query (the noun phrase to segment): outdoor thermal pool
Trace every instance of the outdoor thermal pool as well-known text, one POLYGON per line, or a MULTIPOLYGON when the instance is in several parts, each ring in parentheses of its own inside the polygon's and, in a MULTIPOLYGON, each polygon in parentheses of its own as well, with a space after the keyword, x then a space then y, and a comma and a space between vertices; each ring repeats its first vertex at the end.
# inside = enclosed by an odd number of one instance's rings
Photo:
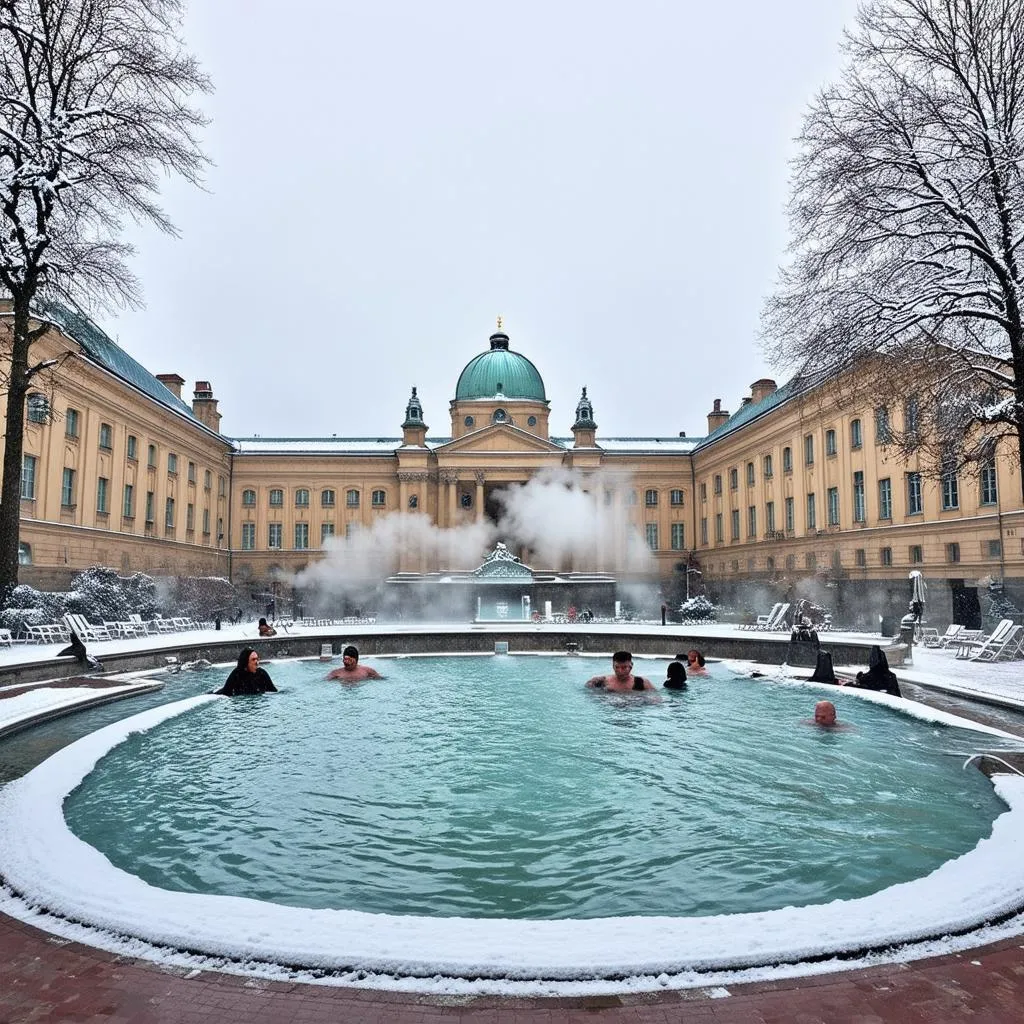
MULTIPOLYGON (((418 657, 375 660, 387 679, 349 687, 323 679, 329 665, 291 660, 267 666, 282 693, 235 699, 200 697, 137 716, 79 741, 0 794, 0 822, 40 785, 51 794, 66 784, 67 858, 99 882, 82 897, 61 893, 50 899, 79 901, 70 916, 181 948, 226 955, 257 955, 289 964, 402 964, 403 970, 424 970, 431 954, 408 946, 410 932, 424 929, 445 970, 573 972, 563 954, 539 953, 535 935, 512 957, 502 934, 518 921, 528 929, 649 922, 636 955, 668 966, 683 954, 647 938, 675 918, 689 934, 724 915, 754 915, 770 937, 773 921, 802 949, 809 942, 792 907, 820 916, 836 900, 892 902, 884 890, 920 878, 976 848, 1009 814, 988 780, 961 762, 993 742, 976 731, 921 721, 834 687, 827 691, 850 730, 830 732, 806 725, 821 690, 749 679, 721 664, 681 693, 618 695, 585 690, 584 679, 607 668, 607 661, 574 657, 418 657), (360 941, 353 926, 394 921, 404 939, 360 941), (343 923, 344 943, 332 948, 319 930, 343 923), (459 931, 457 968, 439 932, 459 931), (167 916, 181 918, 184 934, 175 933, 167 916)), ((0 843, 0 868, 16 890, 32 854, 0 843)), ((637 658, 636 671, 660 684, 667 662, 637 658)), ((226 667, 195 674, 192 690, 220 686, 226 667)), ((778 953, 755 950, 724 953, 733 963, 778 953)), ((825 922, 839 949, 853 940, 825 922)), ((911 933, 930 935, 927 913, 911 933)), ((845 918, 863 932, 861 915, 847 910, 845 918)), ((1016 898, 1011 878, 1003 901, 1016 898)))

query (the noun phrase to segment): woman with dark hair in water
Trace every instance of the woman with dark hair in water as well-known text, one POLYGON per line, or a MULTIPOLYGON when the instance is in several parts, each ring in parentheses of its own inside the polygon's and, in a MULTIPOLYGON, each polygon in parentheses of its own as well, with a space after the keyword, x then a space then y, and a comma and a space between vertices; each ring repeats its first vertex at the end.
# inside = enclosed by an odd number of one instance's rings
POLYGON ((696 649, 690 649, 687 653, 685 658, 677 655, 677 660, 684 663, 687 672, 691 675, 708 675, 705 666, 705 659, 702 653, 696 649))
POLYGON ((679 660, 671 662, 667 669, 667 676, 666 680, 663 684, 663 688, 674 690, 683 690, 687 689, 687 679, 686 670, 683 664, 679 660))
POLYGON ((230 674, 222 688, 214 692, 219 695, 229 696, 258 694, 266 692, 278 692, 269 675, 259 664, 259 655, 250 647, 245 647, 240 652, 236 666, 230 674))

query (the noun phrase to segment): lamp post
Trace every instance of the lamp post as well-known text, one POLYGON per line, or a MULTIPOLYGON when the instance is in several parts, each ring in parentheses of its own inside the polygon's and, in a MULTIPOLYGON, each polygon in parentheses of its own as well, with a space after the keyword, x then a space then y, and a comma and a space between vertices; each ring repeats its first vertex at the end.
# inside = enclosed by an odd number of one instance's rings
POLYGON ((686 570, 686 601, 689 601, 690 597, 690 575, 693 574, 698 576, 702 576, 702 572, 700 570, 688 567, 686 570))

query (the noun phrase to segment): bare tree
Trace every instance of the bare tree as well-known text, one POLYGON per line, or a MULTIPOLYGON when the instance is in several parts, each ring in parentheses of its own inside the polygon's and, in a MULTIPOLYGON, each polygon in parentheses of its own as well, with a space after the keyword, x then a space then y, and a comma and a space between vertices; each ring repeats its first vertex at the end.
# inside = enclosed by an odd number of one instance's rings
POLYGON ((1001 437, 1011 438, 1013 451, 1024 463, 1024 301, 1020 247, 1024 238, 1024 4, 1019 0, 865 0, 845 43, 850 62, 836 83, 821 91, 806 115, 792 177, 790 260, 763 316, 767 356, 808 376, 836 375, 856 364, 854 378, 877 392, 883 405, 899 396, 920 395, 920 408, 891 424, 891 442, 909 453, 931 438, 932 463, 944 469, 953 461, 988 459, 1001 437))
POLYGON ((197 135, 206 120, 189 102, 210 88, 210 83, 179 37, 182 0, 0 0, 0 285, 7 291, 6 341, 10 348, 0 518, 0 607, 17 581, 19 522, 25 402, 33 377, 48 366, 44 359, 31 364, 31 347, 49 328, 40 312, 42 300, 60 298, 93 307, 138 300, 137 283, 125 264, 133 249, 120 238, 125 219, 152 223, 173 234, 174 227, 157 202, 161 174, 176 173, 195 183, 206 163, 197 135))

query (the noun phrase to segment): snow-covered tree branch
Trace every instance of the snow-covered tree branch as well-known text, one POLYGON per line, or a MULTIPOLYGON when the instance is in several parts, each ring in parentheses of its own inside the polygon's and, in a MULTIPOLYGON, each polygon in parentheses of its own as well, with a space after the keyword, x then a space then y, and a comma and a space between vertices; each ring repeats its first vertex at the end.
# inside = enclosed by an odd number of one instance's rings
POLYGON ((893 443, 909 452, 930 438, 936 463, 947 465, 955 448, 959 460, 991 457, 992 444, 1005 435, 1018 458, 1024 456, 1024 301, 1020 252, 1024 229, 1024 9, 1020 0, 866 0, 845 43, 849 61, 839 80, 820 92, 806 116, 792 173, 790 258, 763 316, 766 351, 771 360, 809 375, 837 374, 857 363, 859 380, 885 404, 912 393, 921 395, 921 418, 910 431, 894 420, 893 443))

